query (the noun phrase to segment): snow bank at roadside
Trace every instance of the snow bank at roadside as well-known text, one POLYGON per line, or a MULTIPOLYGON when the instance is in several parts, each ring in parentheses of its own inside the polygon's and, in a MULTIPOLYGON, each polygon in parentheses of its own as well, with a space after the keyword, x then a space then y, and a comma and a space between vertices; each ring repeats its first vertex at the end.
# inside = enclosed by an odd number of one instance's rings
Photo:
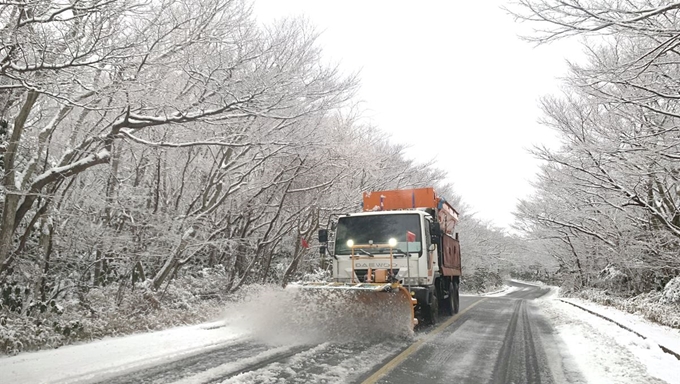
MULTIPOLYGON (((535 303, 549 320, 588 383, 661 383, 680 384, 680 361, 673 356, 662 351, 653 341, 644 339, 610 322, 558 300, 540 300, 535 303)), ((603 310, 603 315, 607 316, 609 312, 603 310)), ((640 322, 637 326, 643 326, 640 322)))
POLYGON ((180 327, 157 332, 105 339, 90 343, 63 347, 59 349, 20 354, 16 356, 0 358, 0 383, 37 383, 66 381, 73 383, 105 378, 113 374, 139 369, 144 367, 185 357, 199 351, 204 351, 231 343, 244 335, 225 327, 222 322, 216 322, 184 327, 180 327))
POLYGON ((480 296, 491 297, 497 297, 504 296, 512 292, 516 291, 520 289, 520 287, 515 286, 511 286, 505 285, 504 287, 499 290, 483 294, 480 296))
POLYGON ((569 297, 582 299, 609 307, 615 308, 631 314, 638 314, 656 323, 676 328, 680 328, 680 303, 671 302, 668 298, 670 294, 669 290, 649 292, 630 298, 619 297, 605 290, 591 288, 572 293, 569 297))
POLYGON ((635 331, 656 343, 668 348, 676 353, 680 353, 680 330, 654 323, 647 320, 638 315, 632 314, 610 307, 601 305, 584 300, 575 298, 560 298, 562 300, 576 304, 601 315, 611 319, 635 331))

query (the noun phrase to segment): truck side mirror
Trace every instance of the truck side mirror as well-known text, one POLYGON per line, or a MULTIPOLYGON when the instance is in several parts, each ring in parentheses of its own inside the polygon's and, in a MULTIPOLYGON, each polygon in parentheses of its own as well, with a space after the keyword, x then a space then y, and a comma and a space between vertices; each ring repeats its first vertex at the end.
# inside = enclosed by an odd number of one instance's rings
POLYGON ((328 230, 324 229, 320 229, 318 232, 318 241, 321 243, 326 243, 328 240, 328 230))
POLYGON ((431 243, 436 244, 438 244, 441 238, 441 227, 439 223, 437 222, 432 222, 430 225, 430 237, 431 243))
POLYGON ((441 227, 439 223, 437 222, 433 222, 435 223, 431 223, 431 229, 430 227, 431 236, 436 237, 440 237, 441 235, 441 227))

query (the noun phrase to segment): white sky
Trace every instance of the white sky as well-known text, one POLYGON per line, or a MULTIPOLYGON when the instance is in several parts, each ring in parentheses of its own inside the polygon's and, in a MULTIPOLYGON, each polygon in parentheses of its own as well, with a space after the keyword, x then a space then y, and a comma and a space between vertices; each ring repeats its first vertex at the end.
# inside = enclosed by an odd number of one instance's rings
POLYGON ((306 16, 322 33, 320 43, 328 59, 339 62, 345 72, 360 71, 361 87, 358 96, 371 123, 392 136, 394 142, 412 144, 408 155, 421 162, 436 158, 439 167, 447 169, 455 189, 478 216, 504 228, 514 221, 512 213, 518 199, 526 197, 533 191, 529 183, 538 170, 538 162, 525 150, 540 142, 555 147, 557 142, 550 130, 536 123, 541 115, 538 105, 539 96, 559 92, 559 79, 567 73, 566 60, 580 57, 580 47, 575 41, 536 47, 516 37, 520 29, 526 31, 529 26, 517 24, 501 7, 503 0, 485 0, 464 2, 445 0, 418 2, 375 0, 254 0, 256 17, 264 22, 287 16, 306 16))

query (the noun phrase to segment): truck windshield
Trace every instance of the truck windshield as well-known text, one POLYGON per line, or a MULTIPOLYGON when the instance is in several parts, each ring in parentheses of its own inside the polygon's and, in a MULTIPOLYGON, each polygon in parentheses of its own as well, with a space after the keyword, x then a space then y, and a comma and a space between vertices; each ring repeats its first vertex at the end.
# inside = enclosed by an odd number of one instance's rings
MULTIPOLYGON (((392 214, 390 215, 354 216, 346 217, 341 217, 338 222, 336 233, 335 250, 337 255, 347 255, 351 254, 351 248, 347 245, 348 240, 352 240, 355 245, 366 244, 387 244, 390 238, 397 239, 397 245, 395 248, 405 252, 421 254, 421 246, 420 215, 414 214, 392 214)), ((387 249, 383 252, 388 253, 387 249)))

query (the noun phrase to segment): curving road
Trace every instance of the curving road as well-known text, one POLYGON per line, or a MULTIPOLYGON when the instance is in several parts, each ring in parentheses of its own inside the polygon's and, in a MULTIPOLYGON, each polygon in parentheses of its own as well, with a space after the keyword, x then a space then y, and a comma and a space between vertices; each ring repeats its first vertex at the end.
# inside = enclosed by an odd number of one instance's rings
POLYGON ((353 382, 358 383, 538 383, 583 382, 581 375, 563 356, 550 326, 535 309, 532 302, 548 293, 548 289, 510 281, 513 287, 506 296, 494 297, 461 296, 461 313, 451 318, 442 318, 440 325, 419 331, 414 339, 402 340, 357 340, 344 343, 327 343, 274 348, 255 342, 246 342, 222 347, 163 365, 109 379, 103 382, 112 384, 133 383, 305 383, 314 382, 337 383, 353 382))

